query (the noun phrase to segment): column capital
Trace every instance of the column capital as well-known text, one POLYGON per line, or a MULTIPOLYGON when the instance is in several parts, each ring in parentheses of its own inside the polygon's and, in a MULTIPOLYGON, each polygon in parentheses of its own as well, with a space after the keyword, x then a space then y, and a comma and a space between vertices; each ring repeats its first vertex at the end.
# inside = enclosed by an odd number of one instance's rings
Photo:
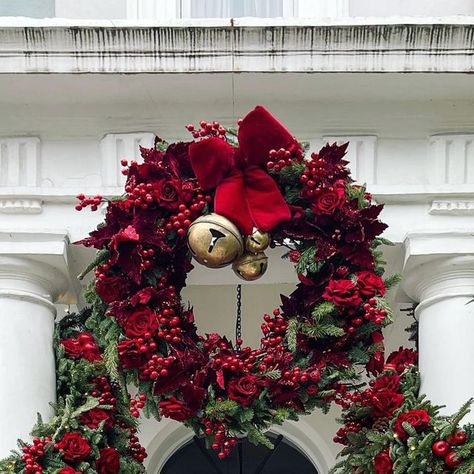
POLYGON ((0 231, 0 269, 1 291, 3 297, 36 298, 38 303, 51 304, 59 299, 67 299, 66 295, 72 285, 68 269, 68 237, 66 232, 14 232, 0 231))
POLYGON ((426 305, 443 298, 457 296, 474 296, 474 234, 462 231, 409 233, 404 242, 405 250, 402 288, 411 299, 421 304, 426 305))

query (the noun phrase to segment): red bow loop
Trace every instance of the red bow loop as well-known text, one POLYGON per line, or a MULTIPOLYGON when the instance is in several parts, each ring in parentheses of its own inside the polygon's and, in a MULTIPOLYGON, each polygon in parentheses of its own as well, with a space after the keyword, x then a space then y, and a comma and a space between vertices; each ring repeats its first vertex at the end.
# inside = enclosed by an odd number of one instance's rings
POLYGON ((240 148, 236 149, 222 139, 214 136, 189 145, 189 152, 191 163, 199 184, 205 190, 215 188, 214 207, 215 212, 227 218, 236 225, 244 235, 250 235, 254 226, 263 231, 269 231, 283 221, 290 219, 291 215, 290 210, 276 183, 262 166, 267 163, 270 150, 274 149, 294 147, 297 142, 287 129, 279 122, 262 106, 258 106, 242 120, 238 134, 240 148))

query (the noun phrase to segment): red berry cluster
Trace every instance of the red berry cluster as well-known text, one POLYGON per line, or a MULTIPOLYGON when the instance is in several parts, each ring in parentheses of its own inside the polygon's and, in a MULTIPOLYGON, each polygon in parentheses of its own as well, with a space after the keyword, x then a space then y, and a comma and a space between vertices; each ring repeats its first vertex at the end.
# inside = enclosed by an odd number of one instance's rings
POLYGON ((260 326, 265 337, 261 339, 261 343, 263 347, 269 348, 274 347, 272 348, 280 347, 286 333, 288 325, 284 319, 284 318, 280 316, 280 310, 276 308, 273 312, 273 318, 268 314, 264 314, 264 319, 265 323, 260 326))
POLYGON ((138 462, 142 463, 147 456, 146 450, 139 442, 139 438, 136 436, 137 430, 135 427, 130 428, 129 445, 129 452, 132 457, 138 462))
POLYGON ((76 196, 76 197, 80 202, 75 207, 76 210, 79 211, 89 206, 91 207, 91 211, 97 211, 98 207, 101 203, 101 202, 105 201, 102 196, 98 195, 97 195, 93 197, 87 197, 83 194, 82 193, 76 196))
POLYGON ((114 407, 109 411, 114 411, 117 400, 112 392, 113 388, 111 384, 106 376, 100 376, 93 379, 93 382, 95 386, 93 390, 90 393, 91 397, 98 398, 101 405, 111 405, 114 407))
POLYGON ((147 398, 146 394, 137 394, 135 397, 130 399, 130 412, 133 417, 137 418, 141 415, 139 415, 139 410, 143 408, 145 404, 147 398))
POLYGON ((306 198, 312 197, 319 192, 322 191, 321 181, 324 176, 330 180, 334 178, 332 175, 326 176, 327 172, 326 165, 327 165, 327 161, 319 157, 318 153, 312 153, 310 160, 306 162, 306 166, 300 178, 300 182, 304 185, 302 192, 302 196, 306 198))
POLYGON ((204 431, 207 436, 213 436, 214 440, 211 446, 213 450, 218 451, 218 455, 219 459, 223 459, 229 455, 231 451, 231 448, 237 444, 237 439, 234 437, 230 437, 226 432, 226 428, 224 423, 220 422, 216 422, 209 419, 204 418, 203 420, 204 427, 204 431))
POLYGON ((337 443, 344 445, 349 445, 349 440, 348 442, 347 434, 351 432, 355 433, 359 432, 362 428, 362 425, 356 422, 349 422, 343 427, 339 428, 337 432, 335 437, 333 439, 334 442, 337 443))
POLYGON ((155 380, 161 377, 167 377, 169 374, 169 367, 175 362, 176 358, 173 356, 161 356, 155 353, 147 363, 146 367, 141 373, 141 379, 146 380, 155 380))
MULTIPOLYGON (((149 183, 142 183, 144 182, 134 185, 128 184, 126 185, 125 189, 129 201, 133 202, 134 206, 140 209, 146 210, 153 204, 158 201, 156 194, 160 189, 160 183, 153 184, 149 183)), ((124 168, 121 174, 128 175, 129 173, 129 168, 124 168)), ((129 166, 133 167, 137 166, 137 162, 133 160, 129 166)), ((129 163, 125 160, 120 161, 123 166, 125 166, 129 163)))
POLYGON ((224 137, 228 131, 223 127, 222 127, 218 121, 208 122, 203 120, 199 122, 200 128, 198 131, 192 123, 185 126, 186 130, 190 132, 195 139, 199 138, 217 136, 224 137))
POLYGON ((466 432, 462 430, 459 430, 454 433, 446 438, 446 440, 439 440, 433 443, 432 447, 432 451, 435 456, 439 458, 443 458, 446 465, 449 469, 453 469, 457 467, 464 459, 459 455, 451 448, 462 445, 467 441, 467 436, 466 432))
POLYGON ((288 166, 292 166, 293 163, 297 162, 301 162, 303 159, 303 154, 299 148, 293 152, 283 148, 277 150, 273 149, 269 151, 269 160, 267 163, 267 169, 277 172, 288 166))
POLYGON ((193 197, 190 203, 186 204, 180 204, 178 208, 178 213, 170 216, 165 224, 165 230, 168 232, 176 231, 178 236, 183 237, 186 233, 187 229, 191 224, 202 212, 206 205, 206 203, 212 200, 211 196, 200 193, 193 197))
POLYGON ((42 439, 38 437, 33 437, 33 445, 27 445, 22 448, 23 456, 22 454, 22 459, 25 463, 25 467, 24 470, 25 474, 39 474, 43 473, 43 469, 40 464, 39 460, 44 457, 45 453, 45 446, 53 440, 49 436, 42 439))
MULTIPOLYGON (((157 334, 158 337, 163 339, 167 342, 176 344, 182 341, 182 336, 182 327, 181 329, 182 320, 179 315, 180 310, 172 307, 163 309, 160 313, 157 314, 158 320, 160 324, 160 328, 157 334)), ((167 288, 173 292, 175 288, 171 286, 167 288)))
MULTIPOLYGON (((364 319, 365 319, 374 323, 378 325, 381 325, 385 319, 387 315, 387 311, 383 309, 377 307, 377 300, 374 298, 370 298, 363 306, 364 312, 365 310, 364 319)), ((357 319, 361 321, 358 325, 362 324, 362 320, 359 318, 357 319)))
POLYGON ((241 372, 250 371, 253 367, 256 360, 257 355, 251 351, 250 347, 246 347, 238 352, 233 352, 225 351, 217 354, 214 358, 213 367, 216 369, 223 369, 232 372, 241 372))

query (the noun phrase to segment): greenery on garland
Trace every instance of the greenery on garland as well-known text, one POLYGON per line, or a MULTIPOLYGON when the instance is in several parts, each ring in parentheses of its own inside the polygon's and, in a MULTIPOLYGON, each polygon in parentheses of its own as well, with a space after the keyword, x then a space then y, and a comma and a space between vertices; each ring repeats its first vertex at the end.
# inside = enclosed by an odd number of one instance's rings
POLYGON ((351 392, 343 401, 343 412, 342 421, 344 425, 333 440, 345 446, 340 455, 344 459, 333 468, 332 473, 345 474, 353 473, 398 474, 439 473, 472 474, 474 470, 474 425, 461 426, 461 421, 469 411, 473 400, 466 402, 456 414, 448 417, 439 415, 440 407, 435 406, 420 393, 420 376, 417 366, 417 353, 411 350, 401 348, 389 356, 383 372, 369 383, 370 387, 364 390, 351 392))
MULTIPOLYGON (((199 131, 188 125, 195 142, 167 144, 157 139, 154 149, 142 149, 143 164, 122 162, 127 179, 124 195, 111 200, 80 195, 77 210, 107 203, 106 220, 81 243, 97 248, 97 258, 83 273, 95 271, 95 278, 85 297, 89 306, 79 314, 68 316, 57 325, 55 344, 57 361, 58 396, 54 416, 49 422, 37 421, 32 445, 20 441, 20 451, 0 463, 0 472, 31 474, 108 474, 145 472, 142 463, 146 455, 136 436, 138 416, 170 417, 189 426, 224 458, 229 454, 239 435, 246 435, 251 442, 272 446, 263 433, 271 426, 319 408, 326 412, 334 401, 357 412, 345 414, 344 422, 357 424, 338 434, 350 458, 339 467, 344 472, 377 473, 370 458, 389 448, 390 461, 403 454, 403 443, 396 449, 379 437, 367 455, 358 433, 377 430, 360 415, 368 409, 358 389, 363 371, 378 375, 384 366, 383 336, 381 329, 393 320, 384 296, 388 288, 398 282, 397 276, 383 280, 382 244, 389 244, 379 236, 387 227, 377 219, 383 206, 374 204, 366 189, 353 183, 344 157, 346 146, 328 145, 303 161, 303 148, 266 110, 259 106, 241 121, 238 134, 230 133, 218 123, 201 122, 199 131), (258 187, 248 191, 260 221, 271 230, 271 246, 284 246, 300 280, 293 294, 282 297, 282 305, 263 318, 260 348, 245 347, 240 339, 234 343, 219 334, 199 335, 192 308, 183 304, 180 293, 193 266, 186 233, 195 220, 221 209, 234 211, 241 231, 254 213, 233 207, 233 196, 203 185, 208 176, 197 179, 197 164, 192 155, 200 147, 211 147, 218 159, 222 152, 232 163, 232 170, 222 170, 223 182, 238 177, 239 183, 264 182, 265 195, 261 196, 258 187), (269 195, 279 201, 279 215, 289 217, 271 225, 273 208, 260 212, 269 195)), ((400 375, 401 402, 393 410, 411 409, 418 403, 416 379, 411 369, 400 375)), ((417 439, 418 430, 404 423, 408 441, 417 439)), ((435 412, 429 405, 423 405, 434 427, 435 412)), ((469 463, 467 447, 454 448, 469 463)), ((440 439, 452 434, 445 429, 440 439)), ((433 460, 433 473, 440 462, 433 460)), ((468 427, 466 434, 471 441, 472 433, 468 427)))

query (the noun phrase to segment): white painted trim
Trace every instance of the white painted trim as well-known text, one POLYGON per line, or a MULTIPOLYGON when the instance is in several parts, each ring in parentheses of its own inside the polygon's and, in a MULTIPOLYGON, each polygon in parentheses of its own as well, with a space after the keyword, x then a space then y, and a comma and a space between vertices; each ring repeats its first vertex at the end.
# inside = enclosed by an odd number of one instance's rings
MULTIPOLYGON (((302 452, 321 474, 326 474, 335 462, 334 456, 326 442, 323 438, 312 426, 302 419, 298 423, 290 421, 286 422, 281 426, 272 426, 270 431, 276 434, 281 434, 299 450, 302 452)), ((159 474, 166 463, 170 459, 172 455, 192 439, 193 433, 187 428, 182 425, 169 420, 163 420, 159 423, 160 428, 152 438, 144 445, 149 455, 147 463, 147 472, 150 474, 159 474)))
POLYGON ((126 22, 87 22, 73 28, 50 22, 0 22, 0 33, 0 73, 202 73, 249 72, 300 72, 304 73, 341 72, 472 72, 474 65, 474 24, 435 21, 431 24, 423 20, 399 24, 386 21, 375 24, 365 21, 319 23, 315 20, 246 18, 233 20, 206 20, 151 22, 132 26, 126 22), (41 27, 41 34, 31 29, 41 27))

